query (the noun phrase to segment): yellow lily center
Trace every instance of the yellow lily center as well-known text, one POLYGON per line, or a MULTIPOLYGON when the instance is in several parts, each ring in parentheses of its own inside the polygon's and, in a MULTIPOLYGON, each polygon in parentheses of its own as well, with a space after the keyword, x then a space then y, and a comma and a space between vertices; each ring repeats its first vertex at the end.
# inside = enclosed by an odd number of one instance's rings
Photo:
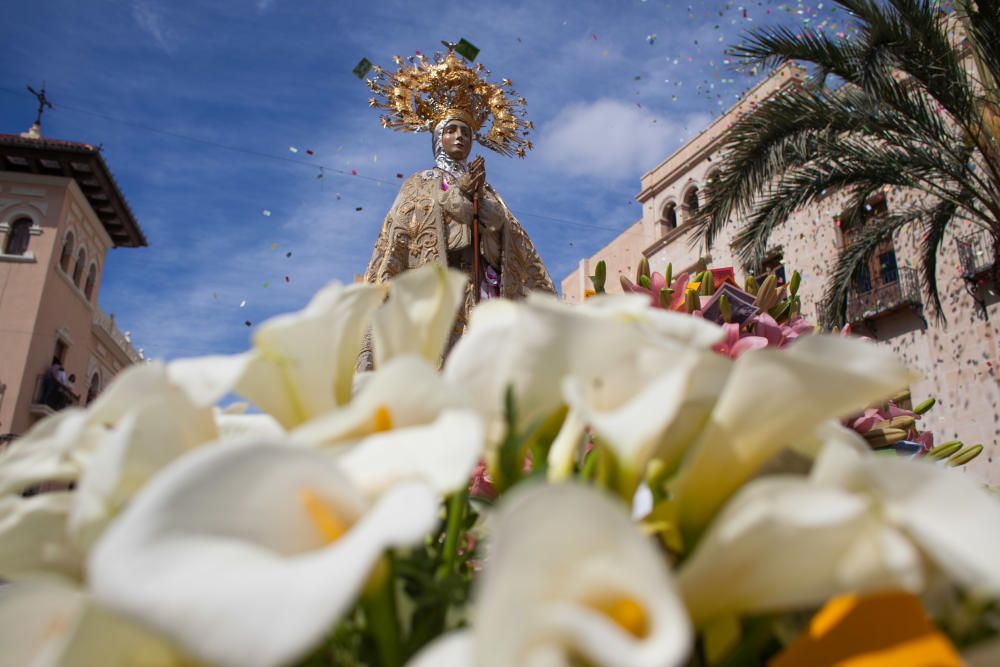
POLYGON ((334 542, 347 532, 349 525, 338 517, 327 504, 312 489, 301 489, 300 494, 300 501, 305 509, 311 521, 328 544, 334 542))
POLYGON ((391 430, 393 427, 393 423, 391 414, 387 406, 381 405, 376 408, 373 418, 374 424, 374 430, 377 432, 383 432, 391 430))
POLYGON ((587 606, 603 614, 630 635, 637 639, 644 639, 649 633, 649 621, 644 607, 634 599, 625 597, 611 597, 588 603, 587 606))

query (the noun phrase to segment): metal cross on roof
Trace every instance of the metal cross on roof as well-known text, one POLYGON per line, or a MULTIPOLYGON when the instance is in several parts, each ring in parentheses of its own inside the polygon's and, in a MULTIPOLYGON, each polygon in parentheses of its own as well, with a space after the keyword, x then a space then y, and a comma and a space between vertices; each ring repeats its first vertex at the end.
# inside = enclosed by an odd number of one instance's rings
POLYGON ((45 92, 45 83, 44 80, 40 92, 37 91, 29 85, 25 87, 35 96, 39 103, 35 124, 40 126, 42 116, 46 106, 51 109, 54 108, 50 101, 47 98, 45 92))

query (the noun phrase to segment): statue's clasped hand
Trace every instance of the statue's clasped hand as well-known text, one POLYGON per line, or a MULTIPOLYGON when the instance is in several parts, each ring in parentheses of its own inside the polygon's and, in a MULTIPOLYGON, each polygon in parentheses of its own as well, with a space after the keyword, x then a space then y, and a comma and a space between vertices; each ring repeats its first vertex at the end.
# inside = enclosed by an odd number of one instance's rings
POLYGON ((485 183, 485 165, 484 160, 481 156, 477 156, 470 164, 468 173, 464 174, 460 180, 459 187, 463 194, 471 200, 475 194, 481 193, 485 183))

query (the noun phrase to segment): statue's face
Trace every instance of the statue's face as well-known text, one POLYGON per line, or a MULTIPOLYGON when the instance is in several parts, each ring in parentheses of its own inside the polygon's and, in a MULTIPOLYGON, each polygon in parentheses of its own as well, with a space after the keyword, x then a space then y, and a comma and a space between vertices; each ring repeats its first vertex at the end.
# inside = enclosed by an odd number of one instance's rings
POLYGON ((464 122, 460 120, 449 120, 442 131, 441 140, 443 149, 449 157, 463 163, 471 152, 472 136, 471 128, 464 122))

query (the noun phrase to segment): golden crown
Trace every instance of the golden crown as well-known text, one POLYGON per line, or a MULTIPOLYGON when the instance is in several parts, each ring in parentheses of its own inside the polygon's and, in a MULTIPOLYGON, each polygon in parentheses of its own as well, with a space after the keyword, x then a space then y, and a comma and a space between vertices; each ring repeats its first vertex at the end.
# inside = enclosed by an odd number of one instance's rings
POLYGON ((504 78, 500 84, 490 83, 483 78, 491 73, 480 64, 470 67, 450 49, 446 55, 435 53, 432 59, 420 54, 406 58, 407 66, 399 55, 393 58, 400 69, 392 74, 377 66, 372 68, 377 74, 366 82, 375 95, 369 101, 369 106, 388 112, 381 116, 382 125, 396 130, 413 132, 432 131, 438 123, 448 118, 460 117, 471 123, 476 140, 485 147, 505 155, 524 157, 526 149, 533 148, 527 137, 534 124, 524 118, 526 101, 515 92, 510 81, 504 78), (488 122, 489 131, 481 132, 488 122))

